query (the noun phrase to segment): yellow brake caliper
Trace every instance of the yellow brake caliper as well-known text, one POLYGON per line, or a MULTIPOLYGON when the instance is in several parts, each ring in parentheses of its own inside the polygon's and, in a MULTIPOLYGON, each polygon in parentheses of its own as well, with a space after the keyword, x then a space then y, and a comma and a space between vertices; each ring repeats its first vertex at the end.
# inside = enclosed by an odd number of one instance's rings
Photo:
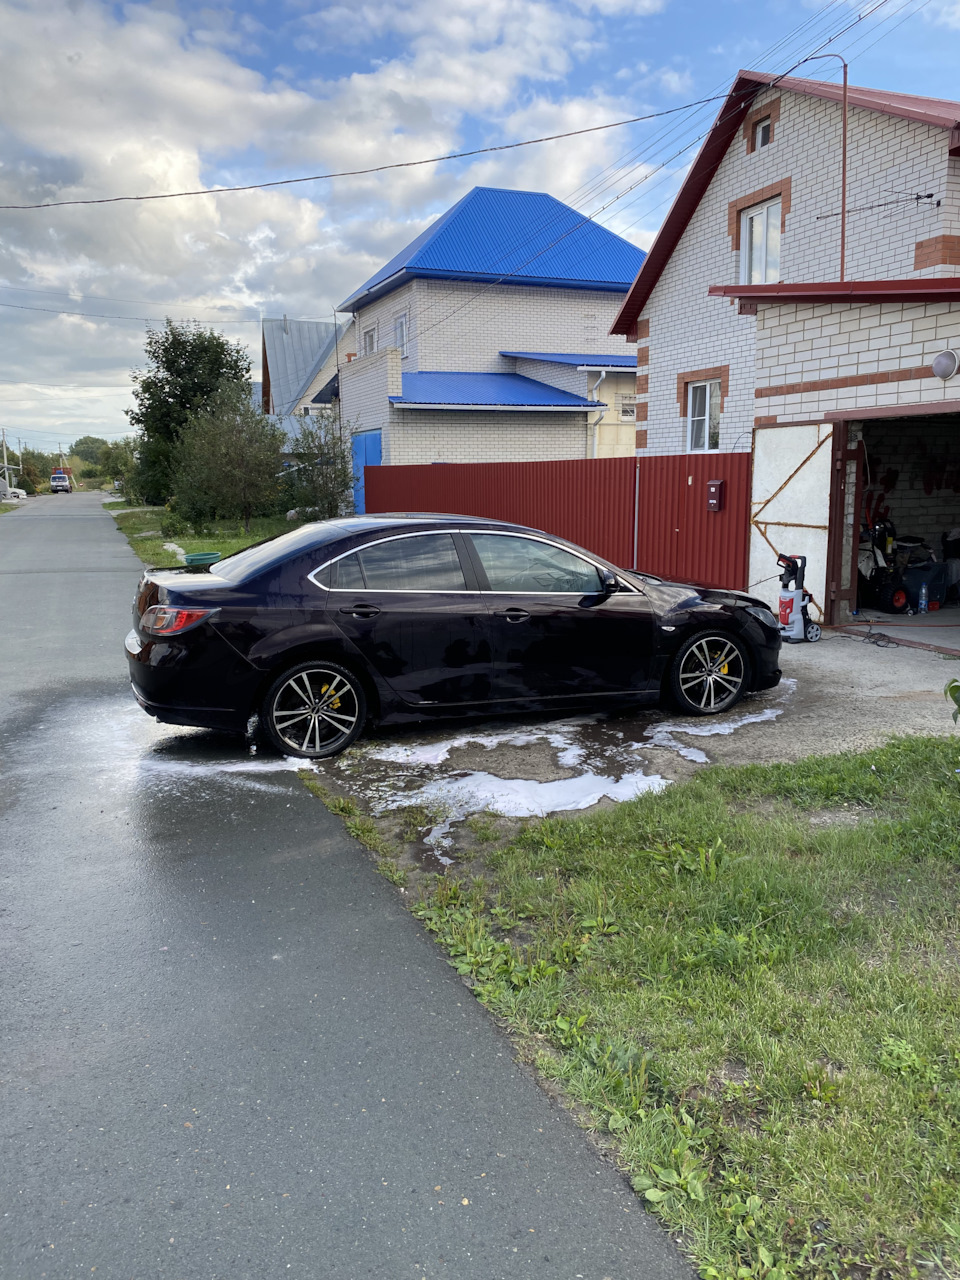
MULTIPOLYGON (((339 709, 340 705, 340 699, 337 695, 328 706, 335 710, 339 709)), ((325 695, 328 692, 330 685, 324 685, 321 692, 325 695)))

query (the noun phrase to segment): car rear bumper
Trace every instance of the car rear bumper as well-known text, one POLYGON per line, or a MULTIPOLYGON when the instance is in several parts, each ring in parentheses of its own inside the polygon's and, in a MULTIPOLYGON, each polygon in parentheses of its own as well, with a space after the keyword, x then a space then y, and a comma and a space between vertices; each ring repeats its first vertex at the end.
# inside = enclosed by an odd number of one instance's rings
POLYGON ((163 723, 243 732, 253 707, 258 675, 249 665, 234 658, 233 670, 222 659, 228 655, 217 655, 218 661, 211 661, 210 651, 198 662, 196 652, 176 643, 142 642, 136 630, 130 630, 124 641, 133 693, 142 709, 163 723), (222 695, 226 692, 234 695, 231 705, 212 705, 205 696, 212 688, 222 695))

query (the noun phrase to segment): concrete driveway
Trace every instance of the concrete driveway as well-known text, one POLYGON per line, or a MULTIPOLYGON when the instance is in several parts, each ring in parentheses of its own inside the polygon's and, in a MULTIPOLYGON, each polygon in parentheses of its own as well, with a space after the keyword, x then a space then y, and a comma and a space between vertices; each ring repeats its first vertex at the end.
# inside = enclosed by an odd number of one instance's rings
POLYGON ((471 816, 491 812, 510 820, 551 813, 571 813, 625 799, 687 777, 703 765, 791 761, 810 754, 862 751, 902 734, 952 735, 955 730, 942 690, 947 679, 960 669, 956 660, 924 650, 864 641, 862 637, 826 632, 819 644, 784 645, 781 665, 785 677, 778 688, 746 699, 728 714, 697 720, 656 710, 421 726, 411 730, 383 730, 336 759, 316 766, 324 787, 355 798, 395 842, 414 825, 420 834, 414 844, 429 866, 431 857, 447 860, 471 843, 471 816))

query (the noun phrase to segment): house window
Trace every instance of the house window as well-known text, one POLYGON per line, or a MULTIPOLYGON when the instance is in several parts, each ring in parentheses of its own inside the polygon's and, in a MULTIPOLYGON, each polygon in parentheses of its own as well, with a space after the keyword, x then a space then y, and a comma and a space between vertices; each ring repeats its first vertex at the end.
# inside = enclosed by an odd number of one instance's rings
POLYGON ((721 400, 721 384, 719 380, 713 380, 688 384, 688 451, 693 452, 718 450, 720 444, 719 431, 721 400))
POLYGON ((401 357, 406 357, 408 353, 407 349, 408 317, 405 313, 396 317, 395 322, 395 345, 399 350, 401 357))
POLYGON ((771 140, 771 117, 767 117, 756 123, 754 127, 754 150, 767 146, 771 140))
POLYGON ((619 420, 622 422, 634 422, 636 419, 636 399, 635 395, 622 394, 617 396, 617 400, 619 412, 619 420))
POLYGON ((741 216, 741 284, 760 284, 780 281, 781 198, 766 203, 744 211, 741 216))
POLYGON ((369 355, 376 352, 376 328, 371 328, 363 332, 363 355, 369 355))

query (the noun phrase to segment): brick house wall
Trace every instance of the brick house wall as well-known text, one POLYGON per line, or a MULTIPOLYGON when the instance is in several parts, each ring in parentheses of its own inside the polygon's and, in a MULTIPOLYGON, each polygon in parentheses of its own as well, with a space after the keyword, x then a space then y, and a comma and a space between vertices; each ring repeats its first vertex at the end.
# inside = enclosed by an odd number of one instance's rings
MULTIPOLYGON (((749 129, 735 137, 640 315, 637 390, 639 407, 646 403, 646 453, 673 454, 687 451, 685 405, 678 402, 678 377, 706 369, 725 369, 726 386, 720 424, 721 451, 749 451, 755 417, 778 414, 784 410, 754 396, 755 360, 760 361, 758 317, 740 314, 735 300, 707 296, 708 285, 739 282, 739 212, 779 192, 782 198, 781 279, 816 283, 838 277, 841 111, 838 103, 768 87, 759 93, 747 121, 776 113, 771 144, 750 148, 749 129)), ((960 250, 960 160, 948 156, 949 130, 853 107, 849 111, 848 201, 846 274, 849 279, 924 278, 958 274, 951 255, 960 250), (912 200, 909 194, 933 192, 940 203, 912 200)), ((832 314, 830 308, 795 308, 802 316, 789 316, 783 307, 783 324, 808 326, 796 336, 795 355, 780 372, 758 363, 758 376, 769 383, 796 380, 831 347, 836 369, 852 369, 877 372, 904 355, 918 365, 911 351, 882 355, 878 346, 885 324, 908 324, 878 317, 864 349, 832 314)), ((887 335, 911 349, 918 336, 898 327, 887 335)), ((783 325, 769 320, 768 339, 783 325)), ((798 412, 817 411, 818 403, 804 404, 798 412)), ((879 387, 872 403, 888 403, 879 387)), ((908 388, 909 397, 916 400, 916 383, 908 388)))
POLYGON ((934 376, 930 367, 933 357, 946 348, 960 347, 960 312, 944 301, 915 304, 892 303, 868 305, 830 304, 815 305, 759 304, 756 320, 756 415, 780 421, 813 420, 831 410, 863 409, 866 418, 871 410, 901 404, 934 404, 957 397, 956 381, 944 382, 934 376))
MULTIPOLYGON (((605 355, 633 353, 635 345, 608 333, 625 295, 620 293, 415 279, 361 309, 356 316, 357 359, 341 367, 341 402, 343 418, 355 430, 381 429, 384 465, 414 462, 558 460, 590 456, 586 414, 559 413, 416 411, 391 408, 386 396, 401 393, 399 382, 403 372, 433 371, 519 373, 584 396, 597 375, 578 374, 575 368, 542 362, 521 362, 499 355, 502 350, 560 351, 605 355), (395 345, 395 320, 401 314, 408 316, 407 356, 402 359, 395 345), (363 334, 372 328, 377 334, 377 354, 363 356, 363 334), (392 352, 390 391, 385 357, 392 352)), ((614 398, 601 428, 597 456, 625 456, 633 453, 633 426, 613 421, 620 409, 614 398)), ((621 394, 633 392, 632 376, 623 376, 621 394)))
POLYGON ((465 463, 498 461, 513 462, 583 459, 588 456, 587 415, 567 412, 539 413, 427 411, 392 409, 385 438, 390 442, 390 456, 383 459, 391 465, 420 464, 454 460, 465 463))

